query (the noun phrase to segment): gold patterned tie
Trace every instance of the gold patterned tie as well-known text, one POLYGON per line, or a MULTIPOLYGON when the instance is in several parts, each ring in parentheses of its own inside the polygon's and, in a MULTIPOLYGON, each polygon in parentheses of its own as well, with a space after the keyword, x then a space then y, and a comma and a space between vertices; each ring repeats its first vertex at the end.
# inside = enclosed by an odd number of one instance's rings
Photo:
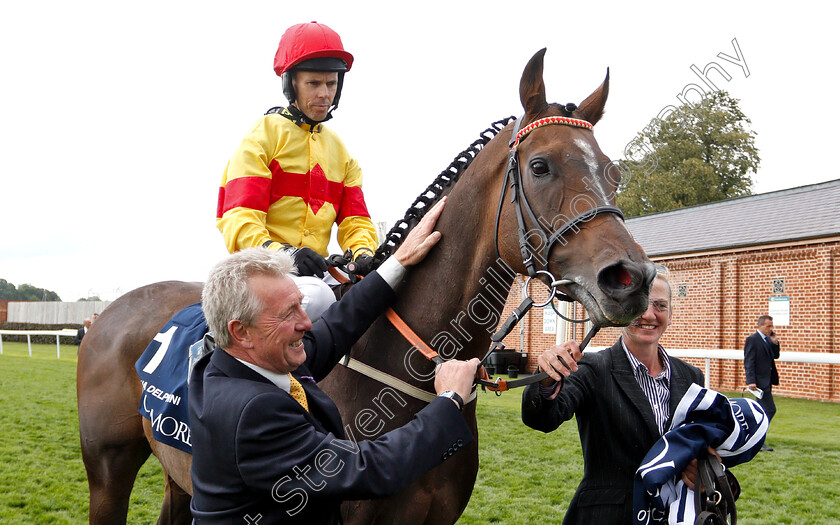
POLYGON ((290 385, 290 393, 293 398, 308 412, 309 411, 307 398, 304 390, 300 382, 293 376, 289 373, 290 385))

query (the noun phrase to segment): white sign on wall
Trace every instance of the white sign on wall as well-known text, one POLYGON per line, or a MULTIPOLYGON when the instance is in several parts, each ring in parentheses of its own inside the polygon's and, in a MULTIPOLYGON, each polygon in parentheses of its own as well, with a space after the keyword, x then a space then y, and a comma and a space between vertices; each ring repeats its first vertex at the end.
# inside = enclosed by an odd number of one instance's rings
POLYGON ((557 329, 557 317, 552 307, 546 307, 542 309, 543 313, 543 334, 555 334, 557 329))
POLYGON ((770 297, 769 300, 768 313, 773 319, 774 326, 788 326, 790 323, 790 298, 786 296, 781 297, 770 297))

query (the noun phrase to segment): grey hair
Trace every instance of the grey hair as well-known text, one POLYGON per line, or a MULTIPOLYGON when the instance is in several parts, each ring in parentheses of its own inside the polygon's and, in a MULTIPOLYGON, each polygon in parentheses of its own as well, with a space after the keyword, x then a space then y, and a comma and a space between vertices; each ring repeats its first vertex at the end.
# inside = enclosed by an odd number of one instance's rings
POLYGON ((297 273, 292 257, 284 252, 276 252, 260 247, 243 249, 233 254, 216 264, 211 271, 202 291, 202 308, 210 330, 213 332, 216 344, 222 348, 229 348, 233 343, 228 327, 228 321, 237 320, 250 326, 265 307, 248 286, 248 282, 251 277, 258 275, 285 277, 297 273))

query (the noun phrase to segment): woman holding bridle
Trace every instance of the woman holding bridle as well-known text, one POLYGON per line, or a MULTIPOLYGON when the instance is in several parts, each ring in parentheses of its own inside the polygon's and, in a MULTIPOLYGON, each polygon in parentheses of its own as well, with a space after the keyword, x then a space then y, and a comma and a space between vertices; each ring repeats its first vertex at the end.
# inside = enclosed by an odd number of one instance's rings
POLYGON ((584 476, 570 504, 563 524, 631 524, 633 519, 633 490, 634 474, 648 451, 667 429, 677 404, 692 383, 703 384, 703 374, 699 369, 667 354, 659 341, 672 320, 671 290, 665 268, 659 267, 651 288, 647 310, 622 330, 622 335, 612 347, 596 353, 583 354, 577 342, 570 341, 549 348, 539 358, 539 367, 551 377, 526 388, 522 402, 522 420, 529 427, 549 433, 574 416, 577 421, 584 459, 584 476))

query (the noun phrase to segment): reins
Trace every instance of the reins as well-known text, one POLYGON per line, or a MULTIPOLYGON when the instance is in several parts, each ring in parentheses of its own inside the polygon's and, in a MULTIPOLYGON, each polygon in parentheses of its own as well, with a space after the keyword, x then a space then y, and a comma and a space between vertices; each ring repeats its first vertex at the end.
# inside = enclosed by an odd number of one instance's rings
POLYGON ((698 459, 697 468, 697 478, 695 482, 695 520, 694 525, 737 525, 737 514, 734 495, 728 479, 725 473, 725 468, 715 455, 710 455, 702 459, 698 459))
MULTIPOLYGON (((418 400, 429 403, 436 397, 435 393, 426 391, 351 357, 349 353, 339 362, 344 366, 374 380, 391 387, 418 400)), ((385 316, 407 341, 409 342, 429 360, 439 365, 444 362, 437 352, 424 342, 401 318, 390 306, 385 311, 385 316)), ((328 265, 328 272, 340 283, 352 282, 333 266, 328 265)), ((468 403, 476 399, 477 392, 474 388, 466 402, 468 403)))
MULTIPOLYGON (((444 361, 435 350, 423 341, 390 306, 384 312, 385 316, 407 341, 408 341, 425 357, 436 364, 442 364, 444 361)), ((340 272, 333 266, 328 266, 328 272, 340 283, 346 283, 351 281, 340 272)), ((349 359, 349 354, 344 360, 345 365, 349 359)))

